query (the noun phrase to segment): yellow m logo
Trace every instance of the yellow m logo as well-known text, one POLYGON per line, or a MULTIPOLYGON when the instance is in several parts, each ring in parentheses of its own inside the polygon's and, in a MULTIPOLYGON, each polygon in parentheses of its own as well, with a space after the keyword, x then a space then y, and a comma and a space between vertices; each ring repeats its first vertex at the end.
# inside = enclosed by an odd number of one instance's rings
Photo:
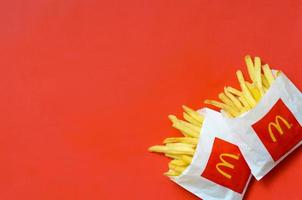
POLYGON ((221 174, 227 178, 230 179, 233 177, 229 174, 220 169, 221 166, 227 167, 233 169, 234 169, 234 165, 226 161, 225 161, 223 157, 229 157, 234 159, 239 160, 239 155, 230 154, 226 153, 221 153, 219 157, 222 162, 217 164, 216 166, 216 170, 221 174))
POLYGON ((270 122, 268 126, 268 130, 271 138, 273 142, 276 142, 277 141, 274 134, 272 130, 272 127, 276 127, 274 128, 280 133, 278 134, 283 135, 283 130, 280 125, 280 121, 282 121, 285 126, 289 129, 292 127, 292 124, 288 124, 290 123, 287 121, 282 117, 278 115, 277 115, 275 119, 275 122, 270 122))

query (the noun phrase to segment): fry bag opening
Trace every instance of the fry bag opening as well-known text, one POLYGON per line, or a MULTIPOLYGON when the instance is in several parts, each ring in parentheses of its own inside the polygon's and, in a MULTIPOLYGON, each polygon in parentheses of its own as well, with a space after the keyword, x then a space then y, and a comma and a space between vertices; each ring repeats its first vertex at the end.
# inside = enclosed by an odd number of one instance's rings
POLYGON ((263 177, 280 162, 293 151, 301 145, 302 141, 302 97, 301 93, 287 77, 282 72, 272 84, 269 89, 255 107, 243 115, 232 119, 225 117, 227 123, 233 131, 239 136, 240 142, 238 143, 253 175, 259 180, 263 177))
POLYGON ((172 180, 184 188, 202 199, 225 200, 238 200, 242 199, 248 184, 251 178, 250 170, 236 142, 238 142, 225 122, 221 113, 215 111, 207 108, 198 111, 205 117, 201 131, 200 137, 192 162, 184 172, 180 175, 175 177, 171 177, 172 180))

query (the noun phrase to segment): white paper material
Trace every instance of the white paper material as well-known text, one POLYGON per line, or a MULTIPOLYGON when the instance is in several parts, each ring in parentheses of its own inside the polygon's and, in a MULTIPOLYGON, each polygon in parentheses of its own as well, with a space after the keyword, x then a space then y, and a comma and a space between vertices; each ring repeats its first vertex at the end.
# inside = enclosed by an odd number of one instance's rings
POLYGON ((187 190, 191 192, 197 196, 205 200, 241 200, 246 190, 248 184, 251 178, 250 172, 248 168, 248 178, 245 184, 244 189, 242 193, 238 193, 228 188, 216 183, 209 180, 201 176, 208 162, 212 149, 213 143, 215 138, 218 138, 228 142, 236 145, 238 141, 233 136, 232 132, 229 128, 224 119, 221 113, 215 111, 207 108, 203 109, 198 112, 205 116, 205 119, 202 126, 199 141, 193 159, 191 163, 181 175, 177 177, 171 177, 172 180, 187 190))
MULTIPOLYGON (((282 73, 276 78, 276 79, 268 90, 256 106, 252 109, 243 115, 236 118, 230 118, 224 117, 227 123, 235 134, 239 136, 238 138, 241 142, 238 142, 240 148, 250 168, 252 173, 258 181, 273 168, 289 154, 295 149, 299 147, 302 142, 301 140, 294 146, 290 149, 281 157, 277 160, 274 160, 266 147, 255 131, 252 126, 263 119, 270 111, 274 107, 277 102, 282 101, 293 115, 301 127, 302 121, 302 97, 301 93, 287 77, 282 73)), ((287 137, 285 132, 282 137, 287 137)), ((281 124, 283 123, 280 119, 279 122, 281 124)), ((272 129, 277 127, 271 127, 272 129)), ((273 130, 277 133, 279 132, 277 131, 273 130)), ((279 134, 278 137, 281 137, 279 134)), ((275 123, 276 126, 276 120, 275 123)))

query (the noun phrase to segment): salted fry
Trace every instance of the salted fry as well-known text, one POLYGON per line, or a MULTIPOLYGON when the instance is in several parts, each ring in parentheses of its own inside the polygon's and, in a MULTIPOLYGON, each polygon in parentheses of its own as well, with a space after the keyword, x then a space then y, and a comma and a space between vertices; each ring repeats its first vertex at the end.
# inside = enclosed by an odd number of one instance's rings
POLYGON ((240 108, 239 110, 234 103, 233 104, 232 100, 227 97, 224 93, 220 93, 218 96, 221 101, 232 108, 233 109, 238 112, 240 112, 240 108))
POLYGON ((169 153, 168 150, 169 149, 165 146, 156 145, 154 146, 153 146, 148 149, 150 152, 165 153, 169 153))
POLYGON ((164 144, 171 143, 184 143, 196 145, 198 144, 198 140, 197 138, 181 137, 173 137, 171 138, 166 138, 163 142, 164 144))
POLYGON ((178 166, 186 166, 189 164, 183 160, 177 159, 175 159, 169 162, 172 164, 178 166))
POLYGON ((190 148, 194 149, 196 146, 197 145, 185 143, 167 143, 166 145, 167 147, 178 148, 190 148))
POLYGON ((250 92, 256 101, 257 102, 260 100, 261 96, 261 94, 259 90, 255 85, 250 83, 246 81, 246 84, 250 92))
POLYGON ((245 60, 247 67, 249 75, 252 81, 255 82, 255 71, 253 62, 250 56, 248 54, 246 57, 245 55, 245 60))
POLYGON ((175 154, 173 154, 165 153, 165 156, 173 159, 181 159, 181 155, 175 154))
POLYGON ((266 78, 262 73, 261 75, 262 83, 265 89, 263 90, 267 90, 269 88, 269 84, 266 78))
POLYGON ((190 123, 186 122, 182 120, 179 120, 179 124, 180 123, 187 127, 198 134, 199 136, 200 129, 201 128, 190 123))
POLYGON ((264 72, 264 76, 265 76, 270 86, 273 82, 274 80, 274 77, 270 68, 268 64, 266 64, 262 66, 263 72, 264 72))
POLYGON ((243 93, 238 90, 232 87, 228 86, 227 88, 227 92, 228 91, 233 94, 237 96, 241 96, 242 94, 243 93))
POLYGON ((177 172, 182 173, 185 169, 185 167, 177 166, 170 163, 169 164, 169 169, 171 169, 177 172))
POLYGON ((186 155, 181 155, 181 159, 188 163, 191 163, 193 158, 193 157, 186 155))
POLYGON ((238 98, 237 100, 237 96, 236 98, 232 93, 228 91, 226 87, 224 87, 224 92, 229 99, 230 99, 240 112, 244 112, 246 111, 240 102, 238 98))
POLYGON ((164 173, 164 175, 169 176, 179 176, 181 173, 175 171, 171 169, 169 169, 169 171, 164 173))
POLYGON ((190 147, 182 146, 178 145, 180 146, 167 146, 168 148, 168 152, 165 152, 167 153, 171 152, 170 153, 178 154, 193 155, 194 155, 195 149, 194 149, 190 147))
POLYGON ((183 112, 183 118, 189 122, 190 123, 198 127, 201 127, 202 123, 201 123, 191 116, 185 112, 183 112))
POLYGON ((231 107, 223 103, 217 102, 219 101, 211 100, 205 100, 205 103, 208 104, 215 106, 224 110, 233 116, 238 116, 239 114, 239 112, 238 112, 231 107))
POLYGON ((242 103, 247 110, 251 109, 251 108, 244 96, 243 95, 239 97, 240 102, 242 103))
POLYGON ((194 154, 194 150, 193 148, 185 147, 172 147, 157 145, 150 147, 149 150, 151 152, 163 153, 172 154, 179 154, 192 155, 194 154))
POLYGON ((189 135, 187 136, 198 138, 199 134, 199 128, 195 129, 192 124, 191 128, 190 126, 189 128, 188 125, 184 123, 179 121, 174 115, 170 115, 168 116, 169 118, 172 122, 173 123, 172 126, 173 127, 180 130, 182 132, 186 135, 189 135))
POLYGON ((168 165, 169 169, 170 169, 180 172, 184 171, 184 170, 188 165, 186 162, 182 162, 185 164, 179 165, 179 162, 173 162, 176 160, 171 160, 173 161, 170 161, 168 165))
POLYGON ((199 113, 188 107, 184 105, 182 107, 186 113, 192 117, 196 120, 201 123, 204 121, 204 117, 199 114, 199 113))
POLYGON ((250 106, 253 107, 256 105, 256 102, 252 95, 248 89, 245 83, 245 81, 242 73, 239 69, 236 73, 238 80, 240 84, 240 86, 242 90, 243 94, 245 97, 250 106))
POLYGON ((192 130, 185 126, 179 123, 174 123, 172 126, 172 127, 177 129, 181 131, 184 135, 190 137, 197 138, 199 137, 199 133, 197 132, 192 131, 192 130))
POLYGON ((261 73, 261 61, 259 57, 255 57, 254 62, 254 68, 255 72, 254 74, 255 82, 254 82, 255 84, 258 88, 261 96, 259 97, 262 97, 264 93, 264 90, 262 86, 261 73))

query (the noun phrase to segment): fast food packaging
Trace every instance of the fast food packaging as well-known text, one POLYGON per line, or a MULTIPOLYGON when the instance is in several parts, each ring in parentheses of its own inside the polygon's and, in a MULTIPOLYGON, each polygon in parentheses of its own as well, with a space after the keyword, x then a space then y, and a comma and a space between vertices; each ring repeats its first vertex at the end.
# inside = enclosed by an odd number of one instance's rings
POLYGON ((302 97, 301 93, 289 79, 282 73, 280 73, 266 93, 254 108, 240 116, 235 118, 225 118, 227 125, 231 130, 231 133, 237 136, 236 139, 240 140, 237 144, 239 147, 253 174, 257 180, 262 178, 280 162, 292 152, 300 146, 302 141, 302 130, 301 126, 302 122, 302 97))
POLYGON ((198 144, 191 163, 180 176, 174 177, 170 177, 173 181, 187 190, 199 197, 205 200, 241 200, 246 190, 248 184, 251 178, 250 170, 238 146, 238 141, 233 133, 225 122, 223 115, 219 112, 206 108, 197 111, 205 117, 201 130, 198 144))

